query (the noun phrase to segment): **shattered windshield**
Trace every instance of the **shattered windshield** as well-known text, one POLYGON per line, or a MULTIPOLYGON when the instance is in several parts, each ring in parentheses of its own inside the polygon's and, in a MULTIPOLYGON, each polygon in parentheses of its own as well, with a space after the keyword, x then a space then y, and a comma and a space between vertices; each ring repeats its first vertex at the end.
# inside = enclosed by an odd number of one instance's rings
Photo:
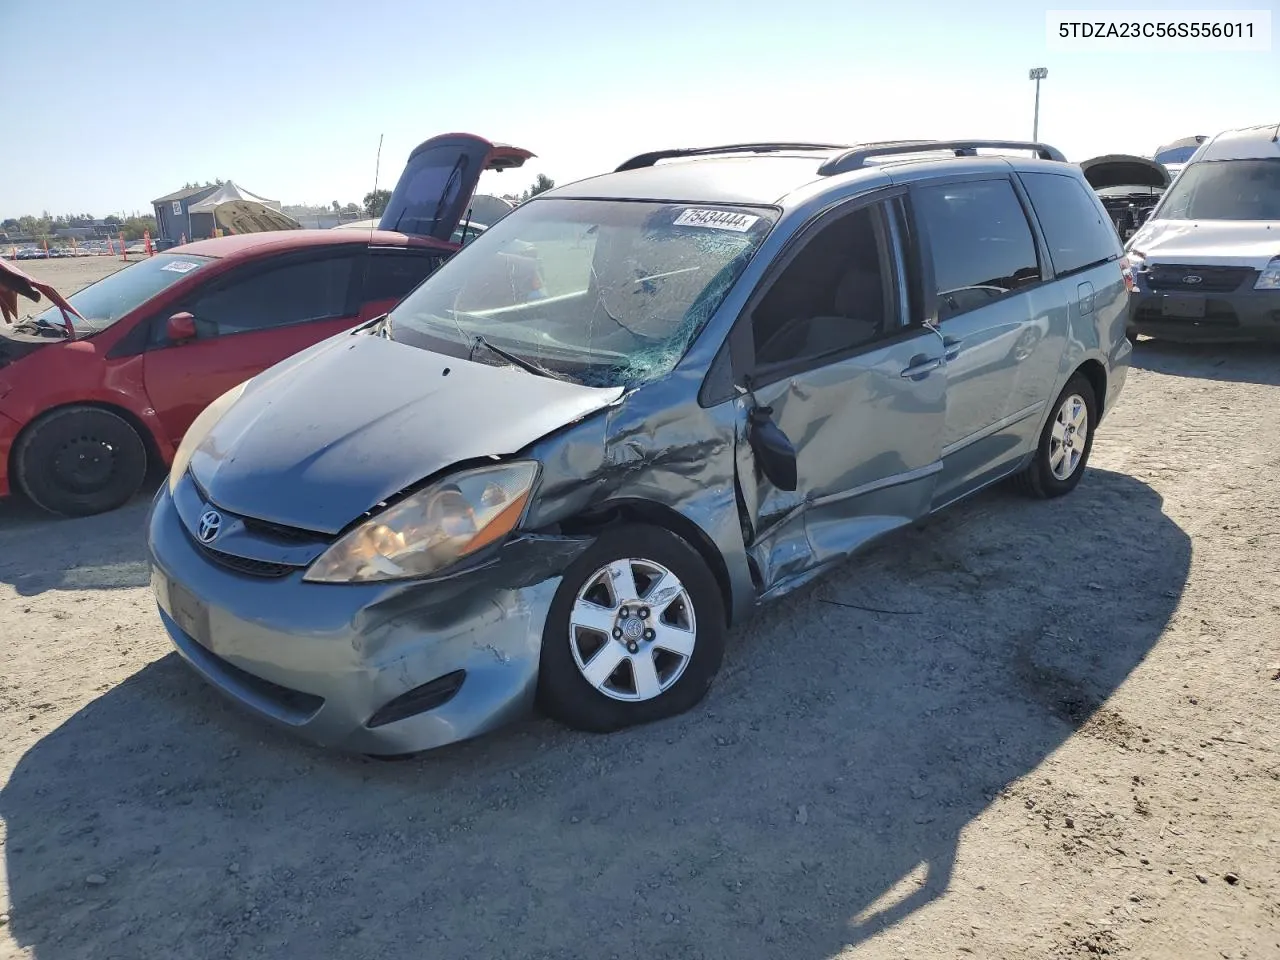
MULTIPOLYGON (((67 298, 84 319, 71 317, 78 336, 98 332, 110 326, 144 302, 212 261, 209 257, 161 253, 123 268, 88 286, 67 298)), ((27 322, 41 328, 61 328, 65 325, 61 311, 53 305, 27 322)))
POLYGON ((1160 219, 1185 220, 1280 221, 1280 159, 1270 158, 1198 162, 1185 169, 1180 178, 1168 191, 1157 215, 1160 219))
POLYGON ((733 285, 775 221, 770 209, 628 201, 546 198, 527 203, 484 232, 407 297, 390 315, 390 336, 399 342, 487 362, 503 362, 495 351, 476 351, 476 338, 529 363, 539 371, 595 386, 633 386, 669 373, 733 285))

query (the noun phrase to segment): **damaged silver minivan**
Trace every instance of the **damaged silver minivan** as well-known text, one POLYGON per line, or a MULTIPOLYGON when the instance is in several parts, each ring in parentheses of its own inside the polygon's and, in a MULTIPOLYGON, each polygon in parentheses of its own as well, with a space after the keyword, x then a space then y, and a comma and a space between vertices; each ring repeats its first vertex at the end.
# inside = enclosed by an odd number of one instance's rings
POLYGON ((755 144, 643 154, 611 173, 544 193, 491 226, 385 316, 299 354, 221 397, 190 428, 149 517, 148 540, 161 619, 183 657, 218 689, 259 715, 322 744, 368 754, 410 753, 481 734, 539 705, 579 729, 606 731, 684 711, 702 699, 721 663, 727 632, 759 603, 796 588, 874 539, 1012 474, 1040 497, 1064 495, 1080 483, 1098 425, 1121 391, 1129 360, 1120 242, 1079 169, 1040 143, 920 142, 858 146, 755 144))

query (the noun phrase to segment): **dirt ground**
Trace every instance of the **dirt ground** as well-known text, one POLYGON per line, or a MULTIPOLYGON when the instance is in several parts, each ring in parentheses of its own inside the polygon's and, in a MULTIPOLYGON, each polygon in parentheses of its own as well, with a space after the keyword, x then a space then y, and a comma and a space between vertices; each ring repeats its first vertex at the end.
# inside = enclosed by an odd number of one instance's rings
POLYGON ((147 498, 109 516, 52 522, 17 504, 0 505, 0 807, 5 870, 0 891, 0 956, 63 960, 116 957, 727 958, 1280 958, 1280 431, 1280 350, 1179 347, 1142 343, 1122 401, 1102 426, 1089 473, 1072 497, 1038 504, 997 489, 881 546, 735 630, 721 677, 702 706, 672 721, 605 737, 577 734, 540 719, 408 762, 390 763, 331 756, 277 734, 222 702, 171 654, 148 591, 141 530, 147 498))

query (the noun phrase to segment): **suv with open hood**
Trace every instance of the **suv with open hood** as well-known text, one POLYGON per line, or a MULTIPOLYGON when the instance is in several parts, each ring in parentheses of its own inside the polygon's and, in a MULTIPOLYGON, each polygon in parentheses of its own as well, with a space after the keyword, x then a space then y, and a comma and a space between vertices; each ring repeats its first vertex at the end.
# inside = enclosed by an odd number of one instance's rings
POLYGON ((1120 154, 1112 154, 1093 158, 1080 164, 1086 179, 1097 193, 1114 224, 1121 239, 1128 240, 1149 217, 1170 182, 1170 174, 1161 164, 1143 157, 1120 154))
POLYGON ((1130 332, 1178 340, 1280 340, 1280 123, 1223 132, 1202 143, 1165 194, 1147 223, 1127 242, 1128 257, 1136 286, 1130 332))

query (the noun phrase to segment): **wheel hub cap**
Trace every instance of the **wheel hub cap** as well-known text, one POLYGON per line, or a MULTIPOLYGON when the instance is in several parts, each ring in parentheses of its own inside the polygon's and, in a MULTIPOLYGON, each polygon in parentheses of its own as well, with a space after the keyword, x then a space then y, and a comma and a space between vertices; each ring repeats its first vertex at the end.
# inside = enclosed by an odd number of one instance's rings
POLYGON ((1082 461, 1087 444, 1088 428, 1088 409, 1082 397, 1073 395, 1066 399, 1057 412, 1052 429, 1049 457, 1051 471, 1058 480, 1066 480, 1078 469, 1082 461))
POLYGON ((574 661, 584 678, 599 692, 616 700, 643 701, 660 696, 678 681, 692 657, 696 636, 694 608, 687 590, 673 572, 658 564, 644 559, 621 559, 602 567, 584 581, 570 613, 569 638, 574 661))

